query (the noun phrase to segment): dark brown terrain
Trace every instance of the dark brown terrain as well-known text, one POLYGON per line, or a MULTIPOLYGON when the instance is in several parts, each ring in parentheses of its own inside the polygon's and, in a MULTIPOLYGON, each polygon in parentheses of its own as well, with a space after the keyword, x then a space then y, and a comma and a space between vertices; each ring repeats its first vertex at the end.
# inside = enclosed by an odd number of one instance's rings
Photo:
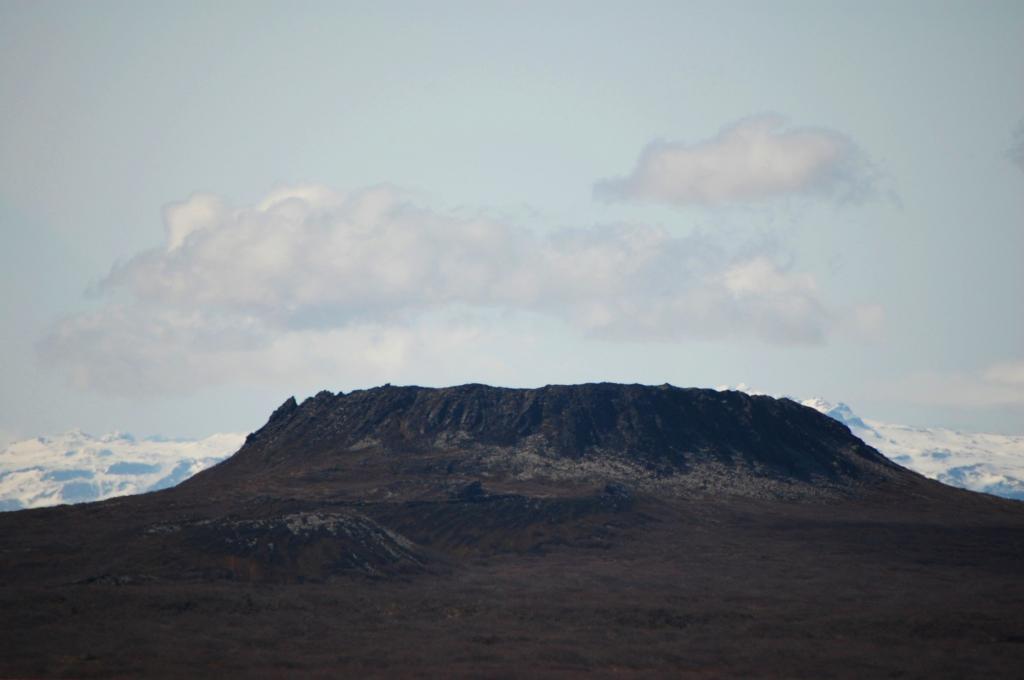
POLYGON ((699 677, 1020 677, 1024 666, 1024 504, 946 487, 901 468, 855 438, 844 425, 789 400, 666 386, 596 384, 517 390, 471 385, 442 389, 390 387, 285 402, 235 456, 171 490, 97 503, 0 514, 0 677, 389 676, 459 677, 634 676, 699 677))

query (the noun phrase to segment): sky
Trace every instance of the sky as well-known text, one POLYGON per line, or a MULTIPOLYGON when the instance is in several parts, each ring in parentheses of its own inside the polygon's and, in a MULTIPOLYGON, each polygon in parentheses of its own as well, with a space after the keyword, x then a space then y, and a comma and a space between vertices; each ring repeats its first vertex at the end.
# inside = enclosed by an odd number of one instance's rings
POLYGON ((285 398, 392 383, 440 386, 470 382, 523 386, 604 380, 705 387, 743 384, 764 392, 849 402, 864 418, 1012 434, 1024 432, 1024 8, 1020 2, 523 2, 216 2, 0 2, 0 441, 72 429, 186 437, 256 429, 285 398))

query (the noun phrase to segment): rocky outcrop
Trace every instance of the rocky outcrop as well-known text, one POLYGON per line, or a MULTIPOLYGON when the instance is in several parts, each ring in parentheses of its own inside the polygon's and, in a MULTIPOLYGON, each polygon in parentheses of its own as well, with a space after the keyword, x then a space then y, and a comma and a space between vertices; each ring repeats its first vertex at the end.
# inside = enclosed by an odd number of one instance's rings
POLYGON ((362 471, 387 461, 393 478, 415 477, 420 487, 425 479, 492 477, 505 479, 589 483, 632 483, 641 487, 668 486, 752 495, 775 493, 784 488, 851 488, 907 473, 855 437, 842 423, 790 400, 726 391, 602 383, 529 389, 506 389, 474 384, 440 389, 389 386, 347 393, 322 392, 299 404, 289 398, 231 460, 197 478, 197 483, 256 474, 268 480, 299 476, 308 480, 344 480, 357 461, 362 471))

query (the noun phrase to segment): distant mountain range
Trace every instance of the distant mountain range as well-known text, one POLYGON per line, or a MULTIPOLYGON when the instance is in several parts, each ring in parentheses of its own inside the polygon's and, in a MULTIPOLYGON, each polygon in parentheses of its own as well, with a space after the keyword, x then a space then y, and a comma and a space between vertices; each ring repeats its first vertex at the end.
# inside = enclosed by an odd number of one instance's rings
MULTIPOLYGON (((14 442, 0 452, 0 511, 91 501, 170 488, 235 453, 245 441, 244 433, 219 433, 199 440, 152 438, 137 439, 125 433, 94 436, 75 430, 58 435, 14 442)), ((818 398, 805 400, 801 403, 827 415, 849 427, 855 435, 897 463, 945 484, 1024 501, 1024 436, 972 433, 940 428, 918 428, 859 418, 845 403, 834 404, 818 398)))
POLYGON ((0 511, 102 500, 113 497, 147 492, 171 487, 231 455, 242 445, 245 435, 233 433, 216 434, 199 440, 182 440, 158 438, 137 439, 123 432, 94 437, 77 429, 59 435, 18 441, 0 451, 0 511))
POLYGON ((1024 436, 975 433, 939 428, 918 428, 859 418, 845 403, 832 404, 822 399, 810 399, 801 402, 847 425, 855 435, 896 462, 921 474, 949 485, 1009 498, 1024 500, 1024 436))

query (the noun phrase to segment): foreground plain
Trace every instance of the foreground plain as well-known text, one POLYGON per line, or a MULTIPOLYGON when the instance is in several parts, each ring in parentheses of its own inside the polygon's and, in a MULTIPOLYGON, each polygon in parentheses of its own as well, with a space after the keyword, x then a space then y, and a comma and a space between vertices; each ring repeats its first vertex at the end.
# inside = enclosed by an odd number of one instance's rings
POLYGON ((553 677, 570 675, 705 677, 1018 677, 1024 660, 1024 504, 945 487, 880 460, 831 419, 789 402, 661 387, 591 386, 525 391, 468 386, 443 390, 393 388, 286 403, 234 458, 175 489, 138 497, 0 515, 0 677, 371 676, 553 677), (499 419, 477 421, 474 413, 507 412, 512 431, 499 419), (695 419, 689 429, 664 424, 667 417, 695 419))

